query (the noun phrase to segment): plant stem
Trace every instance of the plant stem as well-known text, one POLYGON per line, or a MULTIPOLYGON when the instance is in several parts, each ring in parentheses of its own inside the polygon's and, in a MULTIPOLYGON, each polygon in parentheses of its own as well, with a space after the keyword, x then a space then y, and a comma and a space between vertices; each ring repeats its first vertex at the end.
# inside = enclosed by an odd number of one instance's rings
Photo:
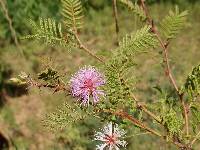
POLYGON ((122 117, 123 118, 125 118, 129 120, 139 127, 157 136, 162 137, 162 135, 158 132, 148 127, 138 120, 132 117, 132 116, 125 112, 119 112, 115 113, 115 114, 122 117))
POLYGON ((116 0, 112 0, 113 9, 113 13, 115 21, 115 26, 117 38, 117 43, 119 46, 119 30, 118 17, 118 13, 117 4, 116 0))
POLYGON ((158 132, 153 129, 152 129, 148 127, 144 124, 138 120, 136 119, 132 116, 125 112, 120 111, 116 112, 113 112, 109 110, 102 110, 105 112, 110 113, 117 116, 122 117, 122 118, 127 119, 133 123, 135 125, 153 134, 154 135, 161 137, 163 136, 158 132))
POLYGON ((92 51, 87 48, 81 41, 77 33, 74 33, 75 36, 78 42, 80 49, 82 49, 83 50, 91 56, 98 60, 99 61, 103 63, 104 63, 104 60, 103 60, 97 56, 93 53, 92 52, 92 51))
POLYGON ((164 57, 164 61, 166 65, 166 70, 165 72, 177 93, 181 102, 183 109, 183 115, 185 122, 186 134, 188 137, 189 133, 189 129, 188 112, 190 111, 188 111, 185 103, 183 99, 183 93, 180 93, 178 87, 174 78, 172 74, 172 72, 170 68, 168 53, 168 44, 170 43, 166 43, 166 45, 161 38, 158 32, 159 31, 157 31, 152 19, 151 18, 149 14, 145 4, 144 1, 145 0, 140 0, 143 11, 144 11, 147 18, 147 23, 152 26, 152 31, 155 35, 159 42, 163 50, 164 57))

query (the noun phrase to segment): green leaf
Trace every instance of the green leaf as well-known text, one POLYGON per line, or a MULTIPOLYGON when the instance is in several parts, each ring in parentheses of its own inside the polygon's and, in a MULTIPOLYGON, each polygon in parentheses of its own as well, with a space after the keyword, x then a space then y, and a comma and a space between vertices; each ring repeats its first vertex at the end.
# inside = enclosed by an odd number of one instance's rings
POLYGON ((42 122, 44 126, 45 127, 49 130, 54 132, 58 130, 61 130, 67 127, 69 125, 67 124, 73 123, 77 121, 79 121, 85 118, 88 114, 84 112, 78 105, 74 104, 68 104, 66 101, 64 104, 57 108, 55 112, 47 114, 43 121, 42 122), (85 113, 85 115, 83 114, 85 113))
POLYGON ((193 103, 190 108, 191 112, 192 116, 191 114, 191 119, 193 130, 193 131, 195 134, 200 123, 200 107, 199 103, 193 103))
POLYGON ((62 15, 64 19, 64 23, 67 27, 68 28, 76 31, 76 30, 81 28, 83 23, 82 19, 83 19, 82 5, 80 0, 63 0, 61 1, 62 3, 62 15))
POLYGON ((156 47, 158 42, 156 38, 153 33, 150 32, 150 26, 144 26, 143 28, 139 30, 135 33, 133 33, 130 35, 126 35, 120 43, 120 48, 124 50, 122 51, 127 51, 128 53, 132 53, 146 49, 154 47, 156 47))
POLYGON ((188 12, 187 11, 179 12, 178 6, 177 8, 176 6, 175 12, 171 11, 170 10, 169 15, 164 18, 161 23, 161 30, 164 35, 168 40, 171 39, 175 38, 180 31, 184 26, 185 25, 186 17, 188 14, 188 12))
POLYGON ((20 39, 33 39, 42 40, 47 44, 49 44, 53 46, 56 45, 58 45, 71 48, 69 47, 76 45, 72 42, 74 42, 74 38, 72 33, 69 33, 69 32, 64 35, 62 30, 62 26, 61 23, 56 23, 55 20, 49 18, 47 19, 40 18, 39 24, 38 24, 32 20, 30 20, 30 25, 31 25, 33 30, 33 34, 25 36, 22 38, 20 39))
POLYGON ((145 21, 146 19, 146 15, 145 15, 143 10, 136 4, 134 4, 129 0, 119 0, 121 3, 128 7, 129 11, 130 10, 138 16, 139 16, 142 21, 145 21))
POLYGON ((181 132, 181 127, 183 126, 182 121, 182 120, 178 118, 177 113, 173 110, 172 109, 167 112, 166 113, 164 117, 163 115, 163 122, 165 126, 166 126, 169 131, 170 135, 178 134, 178 136, 181 132))

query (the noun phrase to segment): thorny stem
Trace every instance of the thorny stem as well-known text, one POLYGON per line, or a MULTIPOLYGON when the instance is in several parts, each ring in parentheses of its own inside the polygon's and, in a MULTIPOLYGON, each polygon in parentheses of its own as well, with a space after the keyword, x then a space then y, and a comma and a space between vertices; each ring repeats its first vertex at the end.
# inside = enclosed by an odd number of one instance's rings
POLYGON ((177 93, 179 94, 179 90, 174 78, 173 78, 170 67, 168 56, 168 44, 169 43, 165 44, 160 37, 158 32, 157 31, 152 19, 151 18, 149 14, 145 4, 144 1, 145 0, 140 0, 143 11, 144 11, 147 18, 147 22, 150 26, 151 24, 152 30, 152 31, 155 35, 159 42, 163 50, 164 56, 164 61, 166 64, 166 72, 165 72, 168 77, 169 77, 170 81, 173 85, 177 93))
POLYGON ((112 0, 113 9, 113 13, 115 21, 115 26, 117 38, 117 44, 119 44, 119 30, 118 17, 117 3, 117 1, 116 0, 112 0))
POLYGON ((147 23, 152 26, 152 31, 155 35, 159 42, 163 50, 164 57, 164 61, 166 65, 166 71, 165 71, 167 76, 168 76, 170 81, 175 89, 178 95, 182 105, 183 109, 183 116, 185 120, 186 135, 188 136, 189 134, 189 125, 188 116, 189 110, 187 108, 185 103, 183 99, 183 93, 180 93, 178 87, 174 78, 171 71, 169 62, 168 53, 168 44, 170 43, 164 43, 159 34, 153 22, 153 21, 149 15, 148 11, 144 2, 144 0, 140 0, 143 11, 144 11, 147 18, 147 23))

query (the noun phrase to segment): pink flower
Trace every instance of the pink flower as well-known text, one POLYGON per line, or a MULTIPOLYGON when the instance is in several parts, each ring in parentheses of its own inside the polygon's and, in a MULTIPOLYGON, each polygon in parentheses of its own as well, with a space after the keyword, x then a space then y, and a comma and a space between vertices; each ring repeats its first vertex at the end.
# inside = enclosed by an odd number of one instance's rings
POLYGON ((70 84, 72 95, 76 97, 79 97, 79 99, 84 106, 89 105, 90 99, 91 96, 93 98, 92 103, 95 104, 99 101, 99 97, 100 95, 104 96, 104 91, 99 89, 99 88, 105 84, 105 80, 103 75, 97 71, 94 67, 89 66, 81 69, 73 76, 72 77, 70 81, 70 84))
POLYGON ((126 132, 122 129, 119 129, 118 125, 114 125, 111 123, 107 124, 101 131, 103 132, 96 132, 95 137, 94 141, 95 140, 99 141, 102 143, 98 145, 97 146, 96 150, 104 150, 108 148, 110 150, 114 150, 112 149, 119 150, 120 147, 126 147, 127 143, 127 142, 123 140, 119 140, 124 136, 126 132))

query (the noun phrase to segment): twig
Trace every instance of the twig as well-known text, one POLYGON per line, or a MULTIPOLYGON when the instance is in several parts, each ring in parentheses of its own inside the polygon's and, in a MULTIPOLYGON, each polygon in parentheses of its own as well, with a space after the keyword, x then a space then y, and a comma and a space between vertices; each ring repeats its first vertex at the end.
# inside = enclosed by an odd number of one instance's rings
POLYGON ((168 43, 166 44, 163 42, 158 33, 152 19, 151 18, 149 14, 145 4, 144 1, 145 0, 140 0, 142 8, 147 18, 147 22, 150 26, 151 24, 152 30, 152 31, 155 35, 159 42, 163 50, 164 57, 164 61, 166 65, 166 70, 165 72, 168 77, 169 77, 170 81, 173 85, 177 93, 179 94, 178 86, 177 85, 174 78, 173 78, 170 67, 168 56, 168 43))
POLYGON ((12 20, 9 15, 8 10, 6 7, 6 2, 3 1, 5 0, 0 0, 0 3, 2 7, 2 10, 6 19, 8 22, 10 31, 15 43, 15 44, 20 51, 20 52, 23 56, 23 52, 20 47, 19 44, 16 33, 15 29, 14 29, 12 20))
POLYGON ((115 114, 122 117, 123 118, 125 118, 129 120, 135 124, 137 126, 153 134, 157 136, 162 137, 162 135, 158 132, 148 127, 142 123, 138 120, 134 118, 130 115, 125 112, 116 112, 115 114))
POLYGON ((140 0, 141 4, 141 6, 144 12, 147 19, 147 21, 149 24, 150 26, 152 22, 150 17, 146 6, 144 0, 140 0))
POLYGON ((174 78, 172 74, 172 70, 171 72, 168 56, 168 47, 169 43, 164 43, 159 34, 153 22, 153 21, 149 15, 148 11, 144 2, 144 0, 140 0, 143 11, 144 11, 147 18, 147 22, 152 28, 152 32, 154 33, 158 40, 163 50, 164 57, 164 61, 166 65, 166 70, 165 72, 177 93, 181 102, 183 109, 183 116, 185 120, 186 135, 188 136, 189 134, 189 129, 188 112, 190 111, 188 111, 185 103, 183 99, 183 93, 180 93, 178 87, 174 78))
POLYGON ((170 67, 168 56, 168 44, 164 44, 164 43, 160 37, 156 29, 155 28, 154 24, 152 27, 153 27, 152 29, 155 34, 155 35, 157 38, 160 44, 163 49, 164 55, 164 61, 166 65, 166 70, 165 72, 175 89, 179 96, 179 90, 175 80, 173 77, 170 67))
POLYGON ((97 56, 93 53, 92 52, 92 51, 87 48, 81 41, 77 33, 74 33, 75 36, 78 42, 80 49, 81 49, 88 53, 88 54, 96 59, 101 62, 104 63, 104 60, 103 60, 97 56))
POLYGON ((111 114, 121 117, 125 119, 127 119, 133 123, 135 125, 153 134, 154 135, 161 137, 163 136, 158 132, 153 129, 152 129, 148 127, 144 124, 127 113, 125 112, 120 111, 116 112, 113 112, 109 110, 103 110, 103 112, 111 113, 111 114))
MULTIPOLYGON (((78 30, 76 26, 75 27, 76 21, 74 16, 73 17, 73 32, 75 36, 76 40, 77 39, 80 49, 82 49, 83 50, 91 56, 98 60, 99 61, 103 63, 104 63, 104 61, 93 53, 92 52, 92 51, 87 48, 82 42, 79 37, 78 32, 78 30)), ((72 14, 74 15, 74 11, 72 8, 73 13, 72 14)))
POLYGON ((116 0, 112 0, 113 9, 113 13, 115 21, 115 26, 117 38, 117 43, 119 46, 119 30, 118 17, 118 13, 117 4, 116 0))

